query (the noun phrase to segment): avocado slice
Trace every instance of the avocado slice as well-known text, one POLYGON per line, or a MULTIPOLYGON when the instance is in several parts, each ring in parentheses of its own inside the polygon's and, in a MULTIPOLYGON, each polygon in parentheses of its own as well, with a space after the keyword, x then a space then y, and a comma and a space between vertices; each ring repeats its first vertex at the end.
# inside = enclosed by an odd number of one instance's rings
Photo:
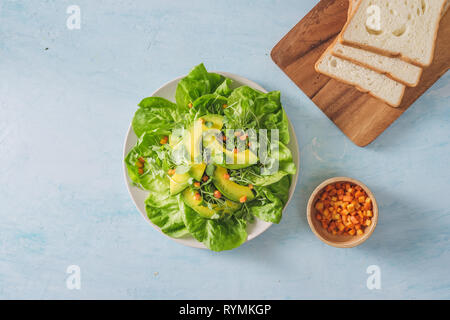
POLYGON ((184 140, 184 144, 190 156, 190 162, 197 162, 201 161, 201 157, 202 157, 200 145, 202 140, 202 132, 203 134, 202 124, 200 120, 196 120, 187 131, 184 140))
POLYGON ((203 131, 208 131, 206 130, 212 129, 221 130, 223 126, 224 120, 223 116, 214 114, 208 114, 210 115, 205 115, 200 118, 201 119, 203 119, 203 131))
POLYGON ((205 115, 196 120, 187 131, 187 135, 184 138, 184 144, 189 153, 191 157, 191 162, 198 162, 202 158, 201 147, 203 133, 209 130, 221 130, 224 121, 222 116, 218 115, 211 114, 209 115, 205 115))
POLYGON ((201 216, 205 218, 216 219, 220 218, 224 214, 230 214, 238 209, 242 206, 240 204, 227 200, 225 202, 225 206, 223 207, 214 204, 211 208, 202 205, 202 200, 195 200, 195 191, 189 188, 182 193, 182 198, 186 205, 187 205, 195 211, 201 216))
POLYGON ((199 164, 195 164, 191 166, 189 172, 183 174, 179 174, 175 173, 170 179, 170 195, 174 195, 179 193, 188 187, 190 178, 194 178, 195 180, 200 181, 203 176, 204 171, 206 167, 206 164, 203 163, 199 164))
POLYGON ((188 187, 189 183, 189 179, 192 176, 188 173, 180 174, 175 173, 174 175, 170 177, 170 193, 171 195, 175 195, 181 192, 188 187))
POLYGON ((169 144, 174 148, 182 148, 184 144, 185 150, 188 150, 192 164, 189 172, 182 174, 174 174, 170 179, 170 193, 173 195, 180 193, 187 188, 189 184, 188 182, 191 177, 198 181, 201 180, 206 167, 206 164, 202 162, 197 164, 195 160, 201 160, 202 158, 200 146, 201 146, 201 140, 203 133, 211 129, 220 130, 223 126, 223 116, 210 114, 203 116, 195 121, 187 131, 187 136, 182 137, 181 132, 174 132, 169 139, 169 144))
POLYGON ((225 174, 229 174, 226 168, 220 166, 216 166, 213 177, 214 178, 213 182, 217 189, 226 197, 233 201, 239 202, 242 196, 247 196, 247 201, 252 201, 255 197, 252 191, 249 187, 243 186, 236 183, 225 178, 225 174))
POLYGON ((257 163, 258 158, 253 152, 248 149, 244 151, 235 152, 227 149, 215 138, 208 145, 207 147, 210 148, 212 156, 212 161, 223 166, 224 167, 230 169, 240 169, 245 168, 257 163), (228 159, 233 159, 233 164, 226 163, 228 159))
POLYGON ((190 173, 193 178, 198 181, 199 181, 202 179, 204 171, 205 171, 206 165, 205 163, 202 163, 198 164, 193 164, 191 167, 190 173))

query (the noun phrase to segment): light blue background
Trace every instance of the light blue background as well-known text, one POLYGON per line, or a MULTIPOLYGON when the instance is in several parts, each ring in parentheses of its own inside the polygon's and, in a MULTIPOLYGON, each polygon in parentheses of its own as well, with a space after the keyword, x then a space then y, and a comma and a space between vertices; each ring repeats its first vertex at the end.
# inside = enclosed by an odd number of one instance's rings
POLYGON ((353 145, 276 66, 270 58, 271 48, 318 2, 293 0, 273 1, 240 0, 226 1, 147 1, 125 0, 23 1, 3 0, 0 5, 0 298, 116 298, 263 299, 327 298, 336 299, 425 298, 450 298, 450 143, 450 75, 445 75, 396 122, 370 146, 362 148, 353 145), (202 61, 208 69, 232 72, 254 80, 269 90, 281 90, 284 106, 295 127, 301 150, 301 172, 294 199, 281 222, 256 239, 231 252, 216 253, 182 246, 161 235, 145 222, 132 203, 124 184, 122 170, 122 148, 126 132, 138 102, 166 82, 187 72, 202 61), (339 175, 350 176, 366 183, 376 195, 380 208, 379 224, 370 240, 355 249, 336 249, 321 243, 310 230, 306 220, 305 207, 310 193, 323 179, 339 175), (66 267, 73 264, 81 266, 82 290, 67 290, 66 285, 66 267), (81 30, 68 30, 66 8, 74 3, 81 7, 81 30), (379 265, 382 278, 382 290, 367 290, 368 265, 379 265))

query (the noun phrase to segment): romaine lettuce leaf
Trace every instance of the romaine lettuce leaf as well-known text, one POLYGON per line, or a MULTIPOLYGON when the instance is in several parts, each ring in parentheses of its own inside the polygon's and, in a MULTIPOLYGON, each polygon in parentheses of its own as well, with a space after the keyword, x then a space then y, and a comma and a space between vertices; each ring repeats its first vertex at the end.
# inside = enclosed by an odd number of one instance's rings
MULTIPOLYGON (((208 73, 204 65, 200 64, 192 69, 190 73, 184 78, 180 80, 177 87, 176 94, 176 101, 179 106, 186 108, 188 104, 193 102, 200 97, 206 94, 214 93, 219 86, 225 81, 225 77, 221 75, 213 73, 208 73)), ((226 91, 225 87, 220 89, 221 93, 222 92, 226 91)))
POLYGON ((282 217, 283 204, 280 198, 273 194, 269 188, 264 187, 262 188, 258 188, 258 193, 259 195, 257 199, 249 203, 248 206, 250 213, 262 220, 269 222, 275 223, 279 223, 282 217))
POLYGON ((139 108, 136 112, 132 122, 132 126, 135 133, 139 137, 146 132, 155 133, 168 136, 174 128, 183 125, 185 121, 185 116, 183 115, 188 113, 188 108, 183 108, 163 98, 157 97, 149 97, 142 100, 139 104, 139 108))
MULTIPOLYGON (((253 166, 249 168, 243 169, 244 175, 246 171, 252 170, 252 174, 246 174, 246 178, 253 184, 257 186, 266 186, 271 185, 279 181, 284 177, 288 175, 294 175, 296 172, 296 167, 293 161, 291 152, 284 144, 280 142, 279 147, 277 152, 273 152, 269 157, 278 158, 278 170, 274 173, 269 175, 263 174, 261 168, 257 166, 253 166)), ((268 168, 269 173, 270 172, 271 168, 268 168)))
POLYGON ((200 97, 193 102, 193 106, 190 111, 190 119, 196 119, 206 114, 218 114, 223 115, 223 109, 224 111, 223 105, 227 103, 227 99, 223 96, 216 94, 208 94, 200 97))
POLYGON ((288 120, 280 101, 280 92, 276 91, 264 93, 246 86, 242 86, 234 90, 228 98, 228 108, 224 111, 227 122, 227 128, 232 129, 279 129, 279 140, 285 144, 289 143, 289 137, 288 120))
POLYGON ((158 152, 160 148, 159 142, 161 136, 154 133, 144 133, 138 140, 136 145, 129 152, 125 159, 125 163, 127 167, 128 174, 133 183, 142 188, 148 190, 158 190, 160 186, 160 182, 156 178, 161 177, 165 177, 164 164, 158 155, 158 152), (140 157, 147 159, 143 169, 145 174, 139 174, 139 169, 136 165, 140 157))
POLYGON ((176 238, 181 237, 189 233, 184 222, 184 211, 185 207, 180 205, 182 202, 180 195, 174 196, 169 196, 169 191, 167 187, 167 190, 162 189, 161 192, 151 192, 146 202, 146 209, 149 219, 156 225, 161 228, 161 231, 170 236, 176 238))
POLYGON ((211 250, 216 251, 231 250, 239 246, 247 240, 246 224, 245 220, 236 218, 237 217, 231 216, 216 220, 204 218, 199 215, 193 210, 186 205, 184 211, 185 212, 184 221, 190 234, 197 240, 202 243, 211 250))
POLYGON ((283 202, 284 206, 287 202, 289 197, 289 193, 291 182, 291 175, 287 175, 282 178, 282 179, 275 183, 267 186, 268 189, 283 202))
POLYGON ((179 205, 180 197, 171 197, 169 190, 169 180, 166 173, 164 157, 168 154, 161 154, 162 150, 159 142, 161 137, 156 134, 144 133, 138 141, 136 145, 128 154, 125 160, 129 176, 134 183, 144 189, 148 190, 149 194, 146 203, 146 209, 149 219, 156 225, 160 227, 163 232, 172 237, 181 237, 188 233, 183 220, 184 213, 179 205), (146 161, 143 174, 139 174, 136 163, 140 157, 144 158, 146 161))
POLYGON ((232 80, 228 78, 225 78, 225 81, 216 89, 214 93, 225 97, 229 97, 233 91, 232 87, 231 89, 232 81, 232 80))

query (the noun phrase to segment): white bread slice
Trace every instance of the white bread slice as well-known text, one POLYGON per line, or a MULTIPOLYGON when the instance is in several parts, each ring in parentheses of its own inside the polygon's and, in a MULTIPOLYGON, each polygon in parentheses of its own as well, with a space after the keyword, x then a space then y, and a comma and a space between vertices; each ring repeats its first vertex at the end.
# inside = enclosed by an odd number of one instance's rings
POLYGON ((340 43, 336 43, 333 48, 332 55, 342 58, 369 68, 380 73, 386 74, 389 77, 410 87, 414 87, 418 84, 422 74, 423 69, 419 67, 404 61, 398 58, 394 58, 357 48, 344 45, 340 43))
POLYGON ((404 85, 391 79, 385 75, 359 65, 353 63, 347 60, 336 57, 331 54, 332 44, 316 63, 315 68, 317 72, 321 73, 345 83, 355 86, 358 90, 368 93, 394 107, 398 107, 402 100, 405 89, 404 85))
MULTIPOLYGON (((373 52, 345 45, 341 43, 336 43, 331 51, 333 55, 350 61, 371 69, 378 72, 385 74, 391 78, 408 86, 413 87, 417 86, 422 73, 422 68, 416 66, 408 63, 398 58, 389 57, 373 52)), ((349 0, 348 19, 351 19, 352 14, 355 12, 358 5, 361 0, 349 0)), ((450 0, 447 0, 447 4, 449 4, 450 0)))
POLYGON ((444 15, 445 5, 448 5, 447 0, 361 0, 356 6, 356 11, 343 28, 340 39, 342 43, 366 49, 390 56, 399 56, 404 60, 422 66, 427 66, 431 64, 434 53, 435 42, 441 16, 444 15), (380 9, 381 26, 381 30, 375 30, 370 26, 366 24, 369 17, 367 10, 370 6, 376 6, 380 9))

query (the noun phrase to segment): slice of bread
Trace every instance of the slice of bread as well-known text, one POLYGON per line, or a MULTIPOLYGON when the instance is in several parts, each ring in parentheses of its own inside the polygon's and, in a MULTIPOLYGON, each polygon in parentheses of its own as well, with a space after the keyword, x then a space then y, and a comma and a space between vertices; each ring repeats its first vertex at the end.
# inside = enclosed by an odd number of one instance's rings
POLYGON ((342 58, 369 68, 380 73, 385 74, 391 78, 408 86, 413 87, 417 86, 421 77, 423 69, 419 67, 404 61, 398 58, 389 57, 369 51, 349 46, 344 45, 340 43, 336 43, 333 48, 332 53, 335 56, 342 58))
POLYGON ((398 107, 402 100, 405 89, 404 85, 391 79, 385 75, 338 57, 333 56, 331 52, 333 45, 331 45, 325 52, 317 62, 315 66, 316 71, 340 81, 354 86, 360 91, 368 93, 394 107, 398 107))
MULTIPOLYGON (((341 43, 336 43, 332 50, 332 55, 342 58, 369 68, 375 71, 385 74, 394 80, 398 81, 408 86, 413 87, 417 86, 422 73, 422 68, 416 66, 408 63, 400 59, 389 57, 373 52, 345 45, 341 43)), ((351 19, 352 14, 355 12, 358 5, 361 0, 349 0, 348 19, 351 19)), ((446 0, 448 4, 450 0, 446 0)))
POLYGON ((356 6, 355 12, 343 28, 340 39, 342 43, 373 51, 388 56, 399 56, 404 60, 420 66, 427 66, 431 64, 434 53, 435 42, 441 16, 444 14, 445 6, 449 4, 447 0, 361 0, 356 6), (377 17, 376 10, 379 10, 380 28, 369 22, 377 17))

